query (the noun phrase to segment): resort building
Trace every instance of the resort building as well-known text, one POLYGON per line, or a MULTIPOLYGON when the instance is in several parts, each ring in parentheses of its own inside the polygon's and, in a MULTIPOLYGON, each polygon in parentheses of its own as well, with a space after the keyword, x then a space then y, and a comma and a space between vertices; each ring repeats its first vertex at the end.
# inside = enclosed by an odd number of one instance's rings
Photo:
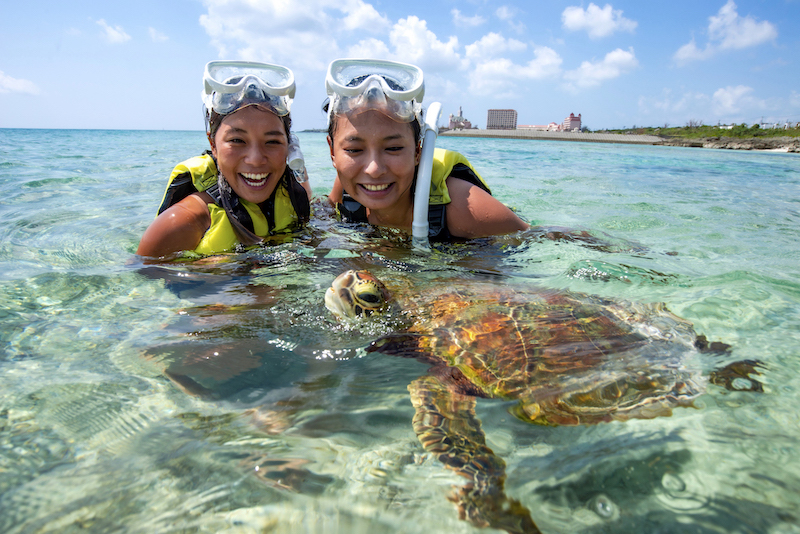
POLYGON ((463 108, 459 107, 458 116, 455 116, 452 114, 449 115, 449 123, 448 128, 452 130, 457 129, 471 129, 472 127, 471 122, 463 117, 462 109, 463 108))
POLYGON ((512 109, 489 109, 487 119, 487 129, 516 129, 517 125, 517 111, 512 109))
POLYGON ((562 126, 564 131, 571 131, 576 130, 581 131, 581 113, 576 116, 572 113, 570 113, 569 117, 565 118, 562 126))

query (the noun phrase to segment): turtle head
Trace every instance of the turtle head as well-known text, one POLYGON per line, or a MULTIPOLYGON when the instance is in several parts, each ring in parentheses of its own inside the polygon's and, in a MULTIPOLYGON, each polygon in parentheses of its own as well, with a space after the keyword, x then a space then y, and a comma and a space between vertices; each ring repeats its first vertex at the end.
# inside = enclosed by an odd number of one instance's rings
POLYGON ((339 318, 356 318, 362 316, 368 316, 386 311, 389 307, 391 297, 389 292, 381 281, 369 272, 364 270, 357 271, 351 269, 341 274, 335 279, 330 288, 326 291, 325 300, 326 307, 339 318))

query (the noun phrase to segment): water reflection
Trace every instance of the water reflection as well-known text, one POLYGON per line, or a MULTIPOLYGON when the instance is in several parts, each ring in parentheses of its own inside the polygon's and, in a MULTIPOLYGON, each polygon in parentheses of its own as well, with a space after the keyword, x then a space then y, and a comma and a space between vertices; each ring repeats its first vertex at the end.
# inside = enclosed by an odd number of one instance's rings
MULTIPOLYGON (((49 273, 5 288, 7 317, 29 332, 4 333, 12 343, 8 360, 43 359, 41 335, 65 337, 47 350, 70 346, 70 353, 51 357, 40 381, 5 414, 3 465, 9 466, 0 477, 0 528, 11 533, 72 527, 112 531, 122 518, 142 531, 206 530, 241 527, 290 531, 305 525, 326 525, 335 531, 393 531, 396 524, 430 525, 433 530, 470 531, 466 518, 516 531, 530 531, 534 522, 544 531, 636 531, 651 521, 667 529, 690 520, 704 528, 716 519, 731 527, 726 501, 695 474, 695 458, 678 433, 649 441, 617 424, 598 431, 525 425, 509 415, 504 401, 466 399, 419 381, 431 376, 425 362, 365 351, 372 341, 399 332, 417 312, 423 317, 446 291, 461 290, 460 300, 486 305, 488 292, 517 295, 505 308, 521 308, 536 295, 549 300, 547 331, 557 332, 584 319, 583 333, 596 315, 576 310, 596 298, 546 287, 573 280, 608 291, 618 285, 673 287, 683 279, 653 259, 674 257, 647 253, 619 242, 608 246, 574 239, 554 240, 544 234, 438 246, 427 255, 410 250, 403 236, 390 232, 365 237, 358 229, 312 230, 301 240, 201 263, 132 266, 115 277, 49 273), (339 271, 369 268, 401 288, 401 297, 414 303, 400 319, 376 317, 367 322, 344 324, 329 316, 321 296, 339 271), (450 439, 475 440, 475 450, 460 447, 445 462, 461 474, 467 472, 455 457, 467 456, 469 478, 452 475, 441 464, 440 431, 450 439), (536 257, 557 250, 573 268, 551 276, 536 257), (449 414, 452 426, 431 425, 432 417, 449 414), (63 318, 79 310, 85 322, 72 326, 63 318), (57 371, 62 364, 72 371, 62 384, 57 371), (103 353, 102 365, 80 355, 103 353), (574 298, 567 307, 553 296, 574 298), (505 511, 493 516, 486 511, 493 506, 505 511), (603 259, 585 259, 598 252, 603 259)), ((600 396, 586 392, 614 373, 605 367, 599 375, 586 374, 572 383, 542 388, 530 398, 543 406, 552 399, 599 400, 613 404, 633 390, 630 382, 603 388, 600 396)), ((687 370, 694 379, 733 360, 734 356, 671 353, 660 362, 672 378, 687 370)), ((588 368, 587 351, 613 347, 610 336, 594 335, 595 344, 572 344, 567 369, 588 368)), ((631 358, 627 365, 653 372, 639 375, 638 385, 659 383, 652 359, 631 358)), ((462 327, 473 333, 485 316, 467 313, 462 327)), ((663 349, 685 334, 680 328, 664 338, 663 349)), ((634 336, 633 346, 654 334, 652 329, 634 336)), ((455 323, 444 323, 433 338, 440 339, 455 323)), ((740 392, 739 407, 751 402, 740 392)))

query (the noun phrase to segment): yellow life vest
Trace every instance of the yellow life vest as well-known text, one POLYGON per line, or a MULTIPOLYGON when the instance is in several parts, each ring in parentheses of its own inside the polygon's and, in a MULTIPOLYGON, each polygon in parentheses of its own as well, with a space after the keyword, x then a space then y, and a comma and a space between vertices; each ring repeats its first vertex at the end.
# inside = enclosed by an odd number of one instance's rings
POLYGON ((434 153, 429 200, 430 205, 450 204, 451 200, 446 184, 446 179, 451 176, 463 179, 480 187, 489 192, 488 186, 481 176, 474 168, 465 156, 457 152, 439 148, 435 148, 434 153), (464 173, 456 172, 454 175, 454 170, 457 165, 467 166, 468 170, 464 169, 464 173), (467 175, 474 175, 468 178, 467 175), (476 182, 475 177, 480 182, 476 182))
POLYGON ((218 172, 214 158, 207 152, 202 155, 191 158, 176 165, 173 170, 168 181, 158 212, 158 215, 168 208, 192 193, 205 191, 217 183, 217 176, 218 172))
MULTIPOLYGON (((198 245, 193 252, 203 255, 208 255, 233 251, 239 241, 227 214, 223 208, 215 204, 208 204, 211 224, 198 245)), ((275 226, 271 233, 288 233, 296 229, 300 221, 293 207, 286 189, 279 185, 274 196, 275 226)), ((254 233, 260 237, 266 237, 271 235, 267 218, 259 206, 243 199, 239 199, 251 218, 254 226, 254 233)))
MULTIPOLYGON (((217 167, 212 156, 207 153, 180 163, 173 169, 158 213, 162 213, 166 209, 194 192, 209 190, 217 184, 217 167)), ((293 232, 299 225, 300 219, 282 180, 272 195, 273 204, 274 226, 271 230, 267 218, 260 206, 243 199, 238 199, 249 215, 253 223, 253 232, 260 237, 266 237, 272 234, 293 232)), ((236 234, 225 210, 216 204, 208 204, 211 224, 196 248, 191 252, 202 255, 208 255, 233 251, 239 243, 236 234)), ((307 196, 303 190, 303 200, 307 201, 307 196)))

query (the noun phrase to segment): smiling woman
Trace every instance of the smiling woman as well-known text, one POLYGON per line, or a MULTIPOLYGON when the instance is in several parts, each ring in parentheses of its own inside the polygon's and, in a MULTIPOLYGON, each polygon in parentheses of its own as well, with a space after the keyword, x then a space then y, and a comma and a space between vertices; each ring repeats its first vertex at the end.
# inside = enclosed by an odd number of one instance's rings
MULTIPOLYGON (((328 138, 332 163, 338 174, 329 197, 343 220, 411 230, 413 220, 414 189, 421 152, 421 103, 424 93, 422 71, 415 66, 380 60, 338 60, 331 63, 326 80, 329 119, 328 138)), ((492 196, 487 185, 465 157, 456 152, 435 149, 428 210, 429 238, 435 240, 467 239, 512 233, 530 227, 507 207, 492 196)))
POLYGON ((287 165, 291 122, 289 110, 294 91, 294 76, 286 67, 258 63, 218 61, 207 64, 204 80, 205 90, 204 100, 206 125, 211 151, 181 163, 174 169, 157 217, 142 237, 137 255, 166 259, 186 250, 201 255, 216 254, 259 243, 268 235, 290 232, 308 220, 310 188, 304 174, 300 178, 287 165))

